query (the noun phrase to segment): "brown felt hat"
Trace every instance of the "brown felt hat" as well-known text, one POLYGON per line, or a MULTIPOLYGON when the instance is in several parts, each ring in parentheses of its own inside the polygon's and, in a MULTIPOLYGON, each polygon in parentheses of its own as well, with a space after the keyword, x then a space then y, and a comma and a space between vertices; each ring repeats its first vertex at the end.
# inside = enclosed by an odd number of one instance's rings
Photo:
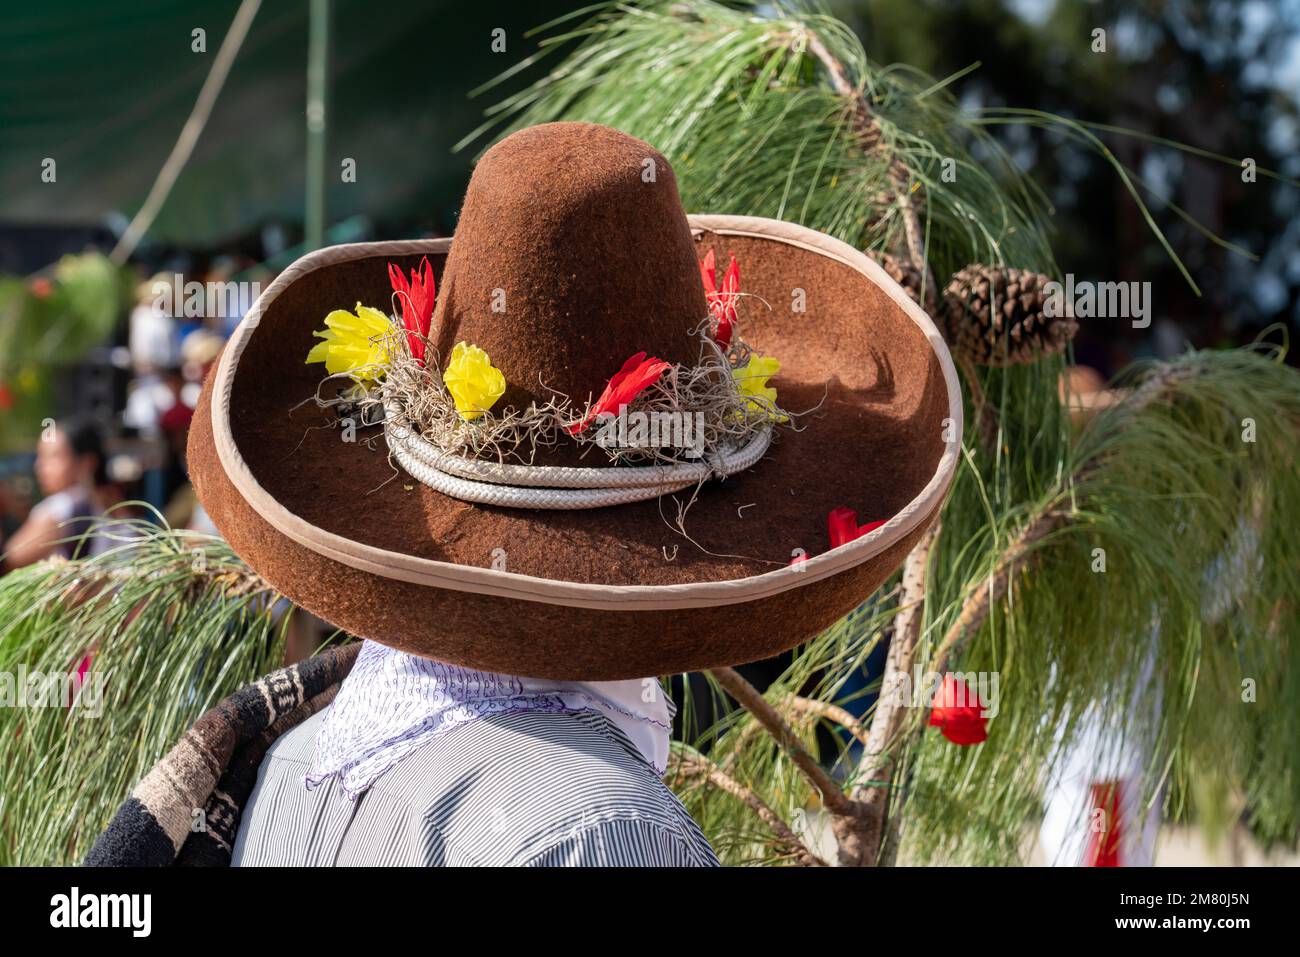
POLYGON ((603 126, 560 122, 516 132, 484 155, 473 174, 454 239, 353 244, 322 249, 294 262, 265 290, 232 337, 204 388, 191 431, 188 461, 200 500, 233 549, 270 583, 302 607, 356 635, 449 663, 526 676, 596 681, 658 675, 757 660, 786 650, 842 618, 883 583, 936 516, 954 475, 961 441, 962 407, 953 362, 933 322, 875 263, 843 242, 792 223, 742 216, 684 214, 670 165, 648 144, 603 126), (518 405, 553 389, 584 400, 599 394, 627 357, 643 350, 667 361, 694 362, 699 324, 708 311, 698 264, 710 249, 741 263, 743 292, 754 295, 739 317, 747 344, 782 364, 773 380, 783 409, 814 410, 780 434, 757 465, 702 486, 684 521, 689 540, 669 525, 678 512, 673 497, 598 508, 563 511, 473 504, 437 492, 390 464, 380 426, 361 430, 357 442, 341 442, 334 416, 311 403, 323 373, 303 361, 328 311, 390 302, 389 261, 408 271, 428 256, 439 289, 430 340, 441 355, 462 339, 484 348, 509 383, 504 401, 518 405), (826 520, 837 507, 853 509, 861 522, 888 521, 862 537, 832 549, 826 520))

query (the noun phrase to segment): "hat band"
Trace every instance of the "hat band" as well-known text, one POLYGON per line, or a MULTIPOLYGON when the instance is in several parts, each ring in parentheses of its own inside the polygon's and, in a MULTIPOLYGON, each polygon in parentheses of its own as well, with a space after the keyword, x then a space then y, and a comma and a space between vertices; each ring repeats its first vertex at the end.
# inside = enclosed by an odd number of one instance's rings
POLYGON ((385 436, 389 448, 398 463, 417 480, 443 494, 474 503, 514 507, 571 510, 601 507, 651 499, 692 486, 711 478, 723 478, 754 466, 763 456, 771 443, 771 427, 760 428, 742 446, 713 456, 709 462, 643 466, 593 467, 534 466, 469 458, 438 448, 411 429, 395 403, 386 405, 385 436))

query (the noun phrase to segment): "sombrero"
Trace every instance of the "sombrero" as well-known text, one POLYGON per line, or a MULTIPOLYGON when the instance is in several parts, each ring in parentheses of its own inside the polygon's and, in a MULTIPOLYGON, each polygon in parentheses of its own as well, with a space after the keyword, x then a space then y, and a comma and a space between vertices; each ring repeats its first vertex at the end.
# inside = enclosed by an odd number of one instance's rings
POLYGON ((952 358, 932 321, 874 262, 839 240, 792 223, 745 216, 684 214, 671 167, 651 146, 617 131, 590 124, 556 123, 520 130, 487 151, 474 169, 454 239, 350 244, 315 251, 290 265, 261 295, 229 341, 207 382, 191 429, 189 464, 200 501, 236 552, 277 590, 313 613, 356 635, 457 665, 527 676, 603 680, 672 673, 757 660, 791 648, 842 618, 883 583, 936 516, 954 475, 961 441, 962 407, 952 358), (701 381, 712 390, 710 446, 687 454, 657 448, 640 457, 595 446, 595 423, 655 405, 689 406, 701 381), (368 338, 378 370, 336 372, 355 326, 371 322, 390 303, 389 332, 368 338), (473 439, 518 420, 529 454, 473 439), (714 256, 736 260, 721 284, 714 280, 714 256), (416 384, 394 399, 399 365, 416 384), (755 362, 766 363, 754 388, 743 385, 755 362))

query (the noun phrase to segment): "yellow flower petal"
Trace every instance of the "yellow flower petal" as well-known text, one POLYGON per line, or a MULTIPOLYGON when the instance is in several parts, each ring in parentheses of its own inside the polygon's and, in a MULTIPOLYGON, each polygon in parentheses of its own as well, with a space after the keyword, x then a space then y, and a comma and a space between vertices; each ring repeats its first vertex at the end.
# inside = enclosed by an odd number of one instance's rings
POLYGON ((357 302, 355 314, 340 309, 332 311, 325 318, 325 329, 316 331, 312 334, 322 340, 309 351, 306 363, 324 362, 328 373, 332 375, 348 373, 357 381, 376 380, 382 377, 388 361, 388 338, 393 329, 392 320, 380 311, 357 302))
MULTIPOLYGON (((767 386, 767 379, 780 371, 780 362, 774 357, 753 354, 745 365, 731 370, 740 395, 747 398, 746 408, 749 412, 770 414, 776 402, 777 389, 767 386)), ((788 416, 781 415, 773 415, 777 422, 788 422, 788 416)))
POLYGON ((492 365, 486 352, 480 348, 462 341, 456 344, 453 348, 450 360, 442 373, 444 383, 452 396, 457 409, 463 419, 470 420, 480 417, 505 393, 505 376, 492 365))
POLYGON ((325 362, 327 358, 327 352, 329 345, 329 341, 323 341, 312 347, 307 356, 306 363, 325 362))
POLYGON ((387 315, 376 309, 364 305, 358 302, 355 310, 358 318, 370 327, 373 334, 386 334, 392 321, 387 315))

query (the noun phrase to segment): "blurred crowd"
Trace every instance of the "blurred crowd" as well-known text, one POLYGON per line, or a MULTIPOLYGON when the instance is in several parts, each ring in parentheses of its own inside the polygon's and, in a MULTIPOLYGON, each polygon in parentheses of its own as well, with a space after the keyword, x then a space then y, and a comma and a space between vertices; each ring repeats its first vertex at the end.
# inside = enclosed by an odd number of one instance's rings
POLYGON ((162 271, 139 282, 130 313, 121 317, 114 345, 104 353, 123 385, 109 390, 110 400, 49 417, 29 450, 12 450, 0 460, 0 574, 56 555, 67 558, 97 554, 110 546, 122 520, 145 518, 204 533, 217 533, 188 484, 185 455, 188 432, 203 381, 225 343, 270 277, 244 257, 222 256, 200 274, 162 271), (196 280, 206 289, 229 290, 229 294, 204 296, 204 309, 179 308, 196 280))

